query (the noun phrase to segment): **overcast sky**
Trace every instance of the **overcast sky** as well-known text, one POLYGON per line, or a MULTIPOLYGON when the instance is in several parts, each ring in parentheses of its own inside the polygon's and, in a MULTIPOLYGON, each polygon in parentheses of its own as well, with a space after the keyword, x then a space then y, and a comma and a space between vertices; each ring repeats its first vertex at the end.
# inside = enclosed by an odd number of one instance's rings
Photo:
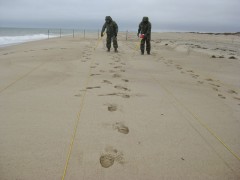
POLYGON ((240 0, 123 0, 119 1, 109 0, 0 0, 0 27, 20 27, 71 28, 101 28, 104 22, 105 16, 110 15, 117 23, 120 30, 134 30, 138 28, 138 25, 143 16, 148 16, 154 31, 190 31, 213 32, 235 32, 240 31, 240 0))

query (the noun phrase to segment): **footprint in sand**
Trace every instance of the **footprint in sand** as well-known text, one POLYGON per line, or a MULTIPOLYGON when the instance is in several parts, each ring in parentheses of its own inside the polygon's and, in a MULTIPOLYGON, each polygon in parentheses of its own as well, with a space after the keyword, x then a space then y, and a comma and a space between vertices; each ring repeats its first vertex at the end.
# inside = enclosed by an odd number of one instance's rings
POLYGON ((118 69, 122 68, 122 66, 116 66, 113 68, 118 69))
POLYGON ((100 75, 102 74, 92 74, 89 76, 93 76, 100 75))
POLYGON ((113 127, 115 130, 119 130, 117 131, 123 134, 128 134, 129 132, 129 128, 122 123, 121 122, 117 122, 117 123, 113 125, 113 127))
POLYGON ((240 101, 240 98, 239 97, 235 97, 233 98, 240 101))
POLYGON ((211 88, 215 91, 218 91, 218 88, 215 87, 211 88))
POLYGON ((195 79, 199 77, 199 75, 193 74, 191 74, 192 78, 196 78, 195 79))
POLYGON ((115 73, 117 71, 112 70, 108 71, 111 73, 115 73))
POLYGON ((204 80, 208 81, 212 81, 214 80, 210 78, 208 78, 204 80))
POLYGON ((236 91, 232 90, 231 90, 226 91, 230 94, 238 94, 236 91))
POLYGON ((120 164, 124 164, 124 161, 123 154, 124 153, 120 152, 112 147, 107 147, 106 149, 105 147, 105 152, 101 155, 99 161, 100 159, 100 163, 102 167, 107 168, 111 167, 114 163, 115 162, 119 163, 120 164))
POLYGON ((129 89, 123 86, 117 85, 113 87, 120 90, 129 91, 131 91, 129 89))
POLYGON ((231 56, 227 59, 238 59, 234 56, 231 56))
POLYGON ((77 94, 73 96, 77 97, 81 97, 83 95, 79 94, 77 94))
POLYGON ((216 84, 210 83, 209 84, 216 87, 221 87, 221 86, 216 84))
POLYGON ((88 87, 85 89, 90 89, 101 88, 100 86, 97 86, 93 87, 88 87))
POLYGON ((100 159, 100 163, 102 167, 107 168, 108 168, 114 164, 115 159, 113 155, 111 154, 104 154, 102 155, 101 155, 100 159))
POLYGON ((223 99, 226 99, 226 97, 221 94, 218 94, 218 98, 219 97, 223 99))
POLYGON ((182 70, 183 68, 182 69, 181 65, 176 65, 176 67, 178 70, 182 70))
POLYGON ((103 83, 109 84, 113 84, 111 82, 107 80, 103 80, 103 83))
POLYGON ((130 95, 123 93, 111 93, 107 94, 102 94, 97 96, 119 96, 123 98, 130 98, 130 95))
POLYGON ((122 75, 115 73, 117 74, 113 74, 113 78, 120 78, 121 76, 122 75))
POLYGON ((107 104, 108 108, 108 111, 112 112, 117 111, 118 108, 116 104, 107 104))
POLYGON ((122 81, 127 82, 128 82, 130 81, 126 79, 122 79, 122 81))

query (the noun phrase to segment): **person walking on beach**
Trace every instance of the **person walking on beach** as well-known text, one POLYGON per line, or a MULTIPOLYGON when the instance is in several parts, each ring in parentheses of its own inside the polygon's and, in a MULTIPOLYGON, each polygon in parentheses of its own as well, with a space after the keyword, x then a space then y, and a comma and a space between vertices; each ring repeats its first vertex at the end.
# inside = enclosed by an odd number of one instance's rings
POLYGON ((147 17, 143 17, 142 22, 140 22, 137 35, 139 38, 139 34, 141 33, 140 38, 141 38, 141 42, 140 46, 141 54, 144 55, 145 43, 146 41, 146 50, 148 55, 150 55, 151 47, 150 40, 151 42, 151 23, 149 22, 149 18, 147 17))
POLYGON ((112 20, 113 19, 109 16, 106 16, 104 25, 103 25, 101 33, 101 37, 103 37, 103 33, 107 28, 106 32, 107 36, 106 41, 106 46, 108 50, 108 52, 110 51, 111 47, 111 43, 113 40, 113 45, 115 52, 118 52, 117 48, 118 48, 117 38, 118 30, 118 26, 116 22, 112 20))

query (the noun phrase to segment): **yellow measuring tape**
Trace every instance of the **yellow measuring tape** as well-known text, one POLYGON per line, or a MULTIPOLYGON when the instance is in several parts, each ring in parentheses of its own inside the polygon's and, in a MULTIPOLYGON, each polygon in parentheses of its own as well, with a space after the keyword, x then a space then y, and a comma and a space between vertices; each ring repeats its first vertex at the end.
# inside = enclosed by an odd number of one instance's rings
MULTIPOLYGON (((98 46, 101 39, 102 41, 102 37, 98 38, 98 40, 96 46, 95 48, 94 46, 94 49, 95 51, 98 46)), ((104 37, 105 33, 105 31, 103 34, 104 37)))
MULTIPOLYGON (((87 79, 85 83, 85 89, 82 100, 81 101, 80 105, 80 109, 78 113, 77 114, 77 119, 75 123, 74 130, 70 144, 69 149, 67 156, 66 162, 65 164, 64 171, 62 176, 62 180, 64 180, 66 175, 67 170, 73 147, 74 142, 76 135, 80 119, 82 110, 84 105, 85 98, 87 93, 86 87, 88 86, 90 80, 90 76, 91 74, 92 68, 89 68, 89 73, 88 71, 87 79)), ((97 43, 96 47, 93 48, 95 51, 98 46, 99 42, 102 38, 103 37, 99 38, 97 43)), ((91 67, 93 64, 94 60, 93 59, 89 67, 91 67)))
MULTIPOLYGON (((63 174, 62 179, 63 180, 65 179, 66 174, 70 158, 73 146, 77 131, 78 126, 80 119, 81 114, 83 107, 86 95, 86 89, 85 89, 82 100, 81 99, 80 109, 78 113, 77 114, 77 119, 75 123, 74 130, 71 141, 68 153, 67 158, 65 165, 63 174)), ((87 87, 90 79, 91 69, 92 68, 90 68, 87 79, 85 85, 85 87, 87 87)), ((93 62, 92 60, 90 67, 93 63, 93 62)))
POLYGON ((190 113, 195 120, 197 120, 198 123, 203 127, 213 136, 229 151, 232 155, 240 161, 240 157, 232 150, 230 150, 232 149, 225 144, 223 140, 219 137, 218 136, 209 126, 206 125, 208 124, 203 123, 203 121, 196 115, 186 106, 179 100, 165 87, 161 84, 160 83, 158 80, 151 75, 150 75, 152 78, 153 79, 162 87, 163 87, 166 92, 174 98, 176 102, 177 102, 183 107, 184 107, 185 110, 190 113))
POLYGON ((44 64, 48 62, 44 62, 40 64, 34 68, 32 70, 21 76, 11 83, 5 87, 1 89, 0 88, 0 93, 1 93, 8 88, 14 84, 18 81, 24 78, 34 71, 40 67, 44 64))
POLYGON ((137 44, 136 42, 136 50, 139 50, 140 48, 141 43, 142 39, 141 37, 140 40, 137 44))

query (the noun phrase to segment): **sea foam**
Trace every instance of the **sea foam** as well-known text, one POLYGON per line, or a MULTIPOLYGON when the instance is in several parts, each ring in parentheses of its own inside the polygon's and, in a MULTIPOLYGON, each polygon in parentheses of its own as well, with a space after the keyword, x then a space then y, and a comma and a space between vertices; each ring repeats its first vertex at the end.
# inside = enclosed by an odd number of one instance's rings
MULTIPOLYGON (((0 36, 0 46, 6 46, 16 44, 32 41, 46 39, 48 39, 48 35, 44 34, 34 34, 32 35, 15 36, 0 36)), ((49 38, 55 37, 57 36, 51 35, 50 34, 49 38)))

